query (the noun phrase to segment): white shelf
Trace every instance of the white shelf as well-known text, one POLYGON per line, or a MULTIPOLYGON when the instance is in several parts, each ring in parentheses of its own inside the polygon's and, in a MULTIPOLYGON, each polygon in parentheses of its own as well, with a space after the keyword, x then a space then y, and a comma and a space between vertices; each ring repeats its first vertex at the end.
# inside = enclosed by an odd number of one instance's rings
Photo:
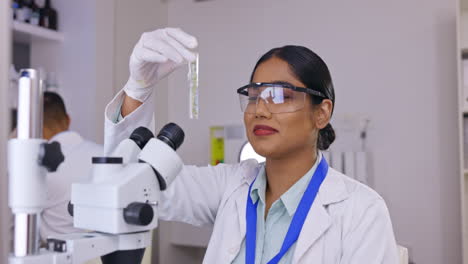
POLYGON ((51 41, 60 42, 64 41, 64 36, 62 33, 52 30, 17 21, 13 21, 12 25, 13 33, 13 37, 14 41, 22 43, 30 43, 33 41, 51 41))

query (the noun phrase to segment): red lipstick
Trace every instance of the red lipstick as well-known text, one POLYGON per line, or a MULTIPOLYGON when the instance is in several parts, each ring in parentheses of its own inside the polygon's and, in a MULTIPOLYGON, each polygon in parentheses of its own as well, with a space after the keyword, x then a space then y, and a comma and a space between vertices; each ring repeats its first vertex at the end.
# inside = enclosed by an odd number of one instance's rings
POLYGON ((257 136, 266 136, 274 134, 278 132, 279 131, 271 127, 264 125, 256 125, 253 130, 253 133, 257 136))

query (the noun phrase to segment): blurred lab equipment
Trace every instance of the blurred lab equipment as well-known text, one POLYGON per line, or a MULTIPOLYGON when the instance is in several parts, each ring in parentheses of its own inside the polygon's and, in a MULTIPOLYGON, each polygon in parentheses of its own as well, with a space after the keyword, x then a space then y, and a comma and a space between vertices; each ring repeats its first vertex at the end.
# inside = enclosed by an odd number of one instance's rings
POLYGON ((37 71, 32 69, 20 70, 19 84, 17 138, 9 139, 8 150, 9 197, 9 204, 15 217, 14 246, 14 256, 21 257, 37 254, 39 249, 38 222, 39 214, 46 204, 46 171, 52 172, 56 170, 59 165, 63 160, 63 156, 60 150, 60 146, 57 142, 47 143, 42 137, 42 108, 43 110, 42 88, 40 84, 37 71))
POLYGON ((39 21, 39 25, 46 28, 54 30, 58 30, 58 14, 56 10, 52 7, 51 0, 46 0, 44 7, 39 10, 40 16, 39 21))
POLYGON ((29 69, 20 71, 19 87, 18 138, 9 140, 8 157, 8 167, 10 183, 9 190, 9 204, 15 216, 14 252, 9 259, 9 263, 40 263, 82 263, 101 255, 103 263, 141 263, 146 245, 151 243, 151 230, 157 227, 159 196, 181 171, 183 163, 175 151, 184 141, 184 132, 175 124, 167 124, 156 137, 148 129, 141 127, 136 129, 128 139, 123 140, 109 157, 94 157, 91 181, 73 184, 71 202, 69 208, 70 213, 74 218, 74 227, 96 231, 91 233, 81 233, 57 236, 47 239, 47 248, 39 249, 38 236, 38 215, 45 206, 45 179, 46 171, 54 171, 63 160, 59 143, 48 143, 42 138, 42 88, 37 77, 37 71, 29 69))
POLYGON ((12 8, 12 18, 17 21, 24 23, 28 23, 34 26, 40 26, 49 29, 54 30, 58 30, 58 15, 57 10, 52 7, 51 0, 46 0, 42 7, 37 4, 35 0, 13 0, 11 8, 12 8))
MULTIPOLYGON (((254 157, 250 155, 249 149, 254 150, 248 142, 246 137, 244 125, 238 124, 230 124, 228 125, 220 126, 216 126, 210 127, 211 159, 211 165, 215 165, 219 163, 235 164, 241 161, 247 159, 254 157), (240 159, 242 155, 243 159, 240 159)), ((264 161, 259 155, 260 159, 259 163, 264 161)))
POLYGON ((225 157, 224 159, 225 154, 224 147, 225 138, 224 131, 224 127, 220 126, 213 126, 215 127, 210 127, 210 147, 211 153, 210 164, 212 165, 216 165, 220 163, 224 163, 225 161, 225 157))
POLYGON ((337 135, 336 140, 331 146, 329 150, 323 152, 324 156, 329 162, 329 166, 360 182, 370 186, 372 185, 372 178, 370 178, 371 162, 372 157, 369 149, 367 137, 368 137, 370 123, 370 119, 365 116, 358 114, 338 114, 334 116, 333 124, 337 135))

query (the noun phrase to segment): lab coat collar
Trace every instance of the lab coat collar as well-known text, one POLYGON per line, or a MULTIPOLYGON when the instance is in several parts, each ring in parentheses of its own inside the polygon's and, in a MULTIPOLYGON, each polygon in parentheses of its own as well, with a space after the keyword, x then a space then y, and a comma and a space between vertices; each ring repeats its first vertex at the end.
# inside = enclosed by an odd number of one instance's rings
MULTIPOLYGON (((296 244, 296 248, 293 257, 293 263, 297 263, 313 244, 318 241, 321 236, 326 232, 331 225, 331 218, 326 209, 326 206, 331 204, 340 202, 346 200, 349 196, 346 186, 342 178, 340 173, 331 168, 329 168, 327 175, 321 186, 315 201, 308 214, 300 235, 296 244)), ((239 221, 241 240, 245 238, 246 230, 246 209, 247 195, 239 195, 236 199, 236 204, 239 221)), ((254 180, 255 175, 252 177, 246 177, 244 184, 249 184, 254 180)), ((320 257, 323 252, 317 252, 317 257, 320 257)))
POLYGON ((329 167, 327 175, 321 186, 319 190, 318 197, 324 206, 335 203, 343 201, 349 197, 349 193, 347 189, 344 181, 342 177, 345 177, 342 174, 330 167, 329 167))
POLYGON ((256 203, 259 198, 263 204, 265 204, 266 184, 267 186, 265 171, 265 167, 263 166, 262 165, 253 183, 251 183, 252 187, 251 187, 250 195, 253 203, 256 203))
POLYGON ((62 151, 63 150, 68 150, 81 143, 82 143, 83 139, 77 132, 76 132, 68 130, 61 132, 53 136, 49 141, 50 142, 56 141, 60 143, 62 151))
MULTIPOLYGON (((297 263, 304 255, 314 243, 318 241, 321 236, 325 233, 332 224, 331 217, 326 209, 328 205, 346 200, 349 196, 346 186, 340 174, 330 167, 327 176, 321 186, 317 197, 308 214, 304 225, 299 236, 293 258, 293 263, 297 263)), ((316 258, 319 264, 322 261, 317 258, 323 257, 322 250, 315 252, 317 253, 316 258)))

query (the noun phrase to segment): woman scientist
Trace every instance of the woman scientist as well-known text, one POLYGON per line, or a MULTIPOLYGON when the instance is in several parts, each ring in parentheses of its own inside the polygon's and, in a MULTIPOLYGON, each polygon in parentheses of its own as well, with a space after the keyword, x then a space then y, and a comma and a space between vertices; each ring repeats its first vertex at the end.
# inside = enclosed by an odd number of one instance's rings
MULTIPOLYGON (((320 151, 328 148, 335 138, 334 132, 329 122, 334 106, 334 89, 329 71, 323 60, 307 48, 296 46, 287 46, 271 50, 261 57, 253 70, 249 84, 238 89, 247 136, 255 151, 266 158, 264 165, 250 159, 235 165, 221 165, 205 167, 185 166, 180 174, 162 195, 159 214, 161 219, 199 225, 213 224, 214 228, 204 260, 208 264, 240 263, 253 264, 279 263, 368 264, 398 264, 397 249, 390 218, 384 200, 371 189, 330 168, 320 151)), ((117 143, 128 137, 132 130, 140 126, 150 127, 153 119, 154 97, 151 87, 179 66, 195 59, 195 54, 190 50, 197 47, 197 40, 179 29, 167 28, 143 34, 133 51, 130 60, 130 77, 124 88, 106 108, 106 153, 110 153, 117 143)))

